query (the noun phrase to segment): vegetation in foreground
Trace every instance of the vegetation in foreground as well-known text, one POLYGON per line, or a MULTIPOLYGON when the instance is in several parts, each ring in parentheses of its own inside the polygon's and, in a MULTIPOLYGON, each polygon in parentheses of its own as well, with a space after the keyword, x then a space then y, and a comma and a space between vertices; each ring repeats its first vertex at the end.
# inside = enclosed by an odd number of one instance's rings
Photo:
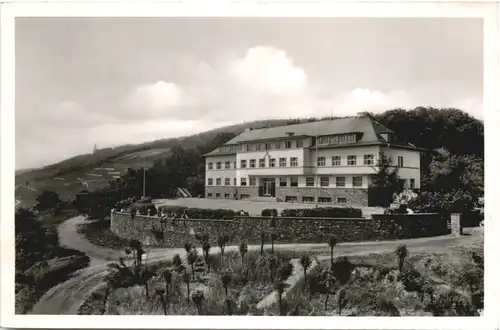
POLYGON ((16 314, 23 314, 29 312, 33 306, 42 295, 52 287, 70 278, 73 273, 78 270, 89 265, 89 258, 84 254, 78 251, 69 249, 62 248, 59 244, 58 236, 55 227, 46 224, 32 212, 24 209, 18 209, 15 215, 15 233, 16 237, 15 248, 16 264, 15 289, 16 299, 15 304, 16 314))

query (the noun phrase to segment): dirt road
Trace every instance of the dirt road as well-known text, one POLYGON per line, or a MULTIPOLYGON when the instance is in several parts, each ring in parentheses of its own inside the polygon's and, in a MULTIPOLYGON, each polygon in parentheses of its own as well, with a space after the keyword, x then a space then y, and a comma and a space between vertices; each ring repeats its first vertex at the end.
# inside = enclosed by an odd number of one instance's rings
MULTIPOLYGON (((75 315, 86 297, 101 283, 106 274, 107 264, 112 260, 116 260, 124 254, 119 251, 94 246, 77 233, 78 225, 84 221, 82 217, 76 217, 68 220, 60 225, 59 230, 60 240, 62 245, 85 252, 91 259, 91 266, 81 271, 69 280, 53 288, 44 295, 34 307, 31 314, 62 314, 75 315)), ((450 247, 454 245, 466 245, 470 240, 477 239, 477 235, 482 235, 482 230, 474 230, 470 235, 459 237, 446 236, 395 241, 363 242, 353 243, 341 243, 334 248, 335 255, 369 253, 383 253, 393 251, 399 244, 406 244, 409 249, 429 249, 450 247)), ((298 252, 320 252, 329 253, 329 247, 325 244, 276 244, 275 250, 290 250, 298 252)), ((184 249, 176 248, 159 248, 148 251, 148 264, 170 259, 177 253, 184 254, 184 249)), ((238 246, 228 246, 225 251, 237 250, 238 246)), ((259 250, 259 245, 249 246, 249 250, 259 250)))

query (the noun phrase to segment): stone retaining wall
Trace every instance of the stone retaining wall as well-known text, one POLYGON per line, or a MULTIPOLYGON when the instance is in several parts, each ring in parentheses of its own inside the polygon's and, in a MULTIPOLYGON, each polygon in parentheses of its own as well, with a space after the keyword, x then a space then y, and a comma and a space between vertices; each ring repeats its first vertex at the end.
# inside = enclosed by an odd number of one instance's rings
POLYGON ((147 245, 158 245, 168 247, 182 247, 185 242, 193 242, 196 233, 209 235, 211 246, 217 246, 217 236, 224 234, 231 235, 233 244, 244 241, 250 244, 260 244, 262 231, 267 233, 266 245, 270 243, 269 233, 274 230, 278 236, 276 243, 325 243, 328 236, 333 234, 338 236, 340 241, 351 241, 384 240, 433 236, 448 234, 447 219, 443 219, 437 214, 387 215, 373 215, 372 219, 358 218, 345 219, 337 218, 293 218, 279 217, 275 218, 275 228, 271 226, 270 219, 266 217, 236 217, 232 220, 165 220, 155 217, 137 215, 132 219, 130 214, 116 212, 111 214, 111 230, 121 238, 130 239, 136 239, 147 245))

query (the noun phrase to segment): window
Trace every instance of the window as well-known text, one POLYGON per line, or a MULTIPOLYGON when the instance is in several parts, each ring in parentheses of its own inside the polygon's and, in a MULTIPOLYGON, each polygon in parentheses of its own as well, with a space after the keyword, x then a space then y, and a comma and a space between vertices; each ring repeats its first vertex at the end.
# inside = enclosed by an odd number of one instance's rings
POLYGON ((246 178, 242 178, 244 177, 240 178, 240 185, 242 186, 246 186, 247 180, 246 182, 246 178))
POLYGON ((279 158, 279 166, 282 167, 286 167, 287 165, 287 158, 279 158))
POLYGON ((254 177, 250 177, 250 182, 249 180, 250 186, 256 186, 256 178, 254 177))
POLYGON ((413 189, 415 188, 415 179, 410 179, 410 188, 413 189))
POLYGON ((296 143, 297 144, 297 148, 302 148, 303 146, 303 140, 297 140, 296 143))
POLYGON ((228 186, 230 185, 230 178, 225 178, 225 185, 228 186))
POLYGON ((220 197, 220 193, 216 193, 216 197, 220 197))
POLYGON ((221 178, 216 178, 216 185, 219 186, 220 186, 222 181, 221 178))
POLYGON ((225 169, 230 169, 230 161, 226 161, 225 164, 225 169))
POLYGON ((346 138, 346 143, 356 143, 356 138, 355 134, 349 134, 351 135, 347 135, 346 138))
POLYGON ((318 143, 321 145, 322 144, 328 144, 329 138, 327 137, 321 136, 323 137, 319 137, 318 139, 318 143))
POLYGON ((288 149, 292 148, 292 141, 286 141, 285 144, 285 148, 288 149))
POLYGON ((332 203, 332 198, 330 197, 319 197, 318 199, 319 203, 332 203))
POLYGON ((302 198, 302 202, 304 203, 308 203, 316 201, 315 200, 315 198, 310 196, 303 196, 302 198))
POLYGON ((329 177, 321 177, 320 180, 320 185, 323 187, 328 187, 329 185, 329 177))
POLYGON ((233 165, 234 167, 232 168, 236 169, 237 165, 237 163, 235 160, 233 165))
POLYGON ((250 168, 255 168, 256 166, 256 161, 255 159, 251 159, 249 164, 250 166, 250 168))
POLYGON ((208 197, 212 197, 212 193, 208 193, 208 197))
POLYGON ((341 156, 332 156, 332 166, 340 166, 341 164, 341 156))
POLYGON ((281 142, 276 142, 275 145, 275 149, 280 149, 281 147, 281 142))
POLYGON ((345 177, 336 177, 336 186, 339 187, 345 187, 346 179, 345 177))
POLYGON ((228 199, 230 196, 230 194, 229 193, 225 193, 224 196, 224 197, 228 199))
POLYGON ((271 158, 270 161, 270 167, 276 167, 276 160, 275 158, 271 158))
POLYGON ((346 143, 346 139, 347 140, 345 135, 341 135, 340 137, 339 135, 339 142, 340 144, 344 144, 346 143))
POLYGON ((251 195, 245 194, 241 194, 240 197, 240 199, 248 199, 250 196, 251 195))
POLYGON ((290 166, 293 167, 297 167, 298 165, 298 158, 296 157, 291 157, 290 160, 290 166))
POLYGON ((265 143, 265 150, 270 150, 271 148, 271 144, 269 143, 265 143))
POLYGON ((261 159, 259 159, 259 167, 263 168, 264 166, 265 168, 265 158, 261 159))
POLYGON ((314 177, 306 177, 306 186, 309 187, 314 186, 314 177))
POLYGON ((404 167, 403 156, 398 156, 398 167, 404 167))
POLYGON ((339 142, 339 136, 337 135, 338 136, 333 136, 329 138, 329 143, 332 144, 338 144, 339 142))
POLYGON ((210 186, 213 185, 213 179, 212 178, 208 178, 207 186, 208 185, 210 186))
POLYGON ((216 165, 216 169, 219 170, 221 169, 221 162, 217 162, 216 165))
POLYGON ((296 177, 291 177, 290 180, 290 186, 293 187, 298 187, 298 178, 296 177))
POLYGON ((260 144, 256 144, 255 147, 256 150, 259 151, 261 150, 261 145, 260 144))
POLYGON ((287 185, 287 178, 285 177, 280 177, 279 182, 279 186, 282 187, 286 187, 287 185))
POLYGON ((297 202, 297 196, 285 196, 285 202, 297 202))
POLYGON ((352 181, 353 187, 362 187, 363 181, 361 176, 356 176, 352 178, 352 181))
POLYGON ((406 185, 406 180, 404 179, 398 179, 399 187, 400 185, 401 189, 404 189, 406 185))
POLYGON ((347 202, 347 201, 346 197, 337 197, 337 203, 340 204, 346 204, 347 202))
POLYGON ((211 170, 213 169, 213 164, 214 163, 210 162, 208 164, 208 169, 211 170))
POLYGON ((241 160, 240 163, 240 167, 242 168, 246 168, 247 163, 246 160, 241 160))
POLYGON ((326 157, 317 157, 317 162, 318 164, 316 165, 321 166, 326 166, 326 157))
POLYGON ((235 178, 233 178, 233 185, 236 186, 237 184, 237 179, 235 178))
POLYGON ((356 156, 354 155, 351 155, 347 156, 347 165, 354 166, 352 165, 356 165, 356 156))
POLYGON ((364 165, 366 165, 370 166, 374 164, 374 155, 372 154, 368 154, 370 155, 364 155, 364 165))

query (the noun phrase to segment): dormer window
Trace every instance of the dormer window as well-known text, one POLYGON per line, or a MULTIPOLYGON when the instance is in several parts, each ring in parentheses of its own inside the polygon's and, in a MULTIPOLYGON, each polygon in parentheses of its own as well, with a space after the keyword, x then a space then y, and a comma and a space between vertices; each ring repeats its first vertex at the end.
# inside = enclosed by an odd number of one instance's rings
POLYGON ((389 133, 381 133, 380 136, 387 142, 391 142, 391 134, 389 133))

